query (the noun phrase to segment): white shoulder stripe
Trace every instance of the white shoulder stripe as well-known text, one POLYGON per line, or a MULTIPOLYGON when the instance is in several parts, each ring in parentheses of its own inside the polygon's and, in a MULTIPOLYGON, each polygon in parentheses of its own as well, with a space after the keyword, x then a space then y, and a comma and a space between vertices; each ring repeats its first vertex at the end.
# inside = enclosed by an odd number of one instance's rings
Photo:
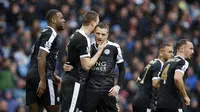
POLYGON ((52 43, 57 35, 55 31, 53 29, 52 32, 51 36, 48 41, 48 42, 52 43))
POLYGON ((108 42, 107 44, 110 45, 112 45, 116 47, 120 47, 119 44, 109 41, 108 42))
POLYGON ((111 45, 116 47, 118 52, 117 56, 116 60, 117 58, 117 62, 115 63, 120 63, 124 61, 123 58, 121 49, 119 45, 119 44, 108 41, 108 45, 111 45))
MULTIPOLYGON (((87 49, 90 50, 86 52, 89 53, 85 55, 90 56, 91 46, 90 38, 87 36, 85 32, 79 29, 78 32, 84 36, 86 38, 87 42, 87 49)), ((79 57, 83 57, 85 56, 81 56, 79 57)))

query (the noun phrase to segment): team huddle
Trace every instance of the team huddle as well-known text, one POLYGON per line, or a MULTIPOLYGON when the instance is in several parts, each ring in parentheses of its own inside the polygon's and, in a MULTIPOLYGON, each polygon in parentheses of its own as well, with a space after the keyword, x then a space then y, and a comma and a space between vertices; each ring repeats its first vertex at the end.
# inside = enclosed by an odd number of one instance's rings
MULTIPOLYGON (((94 11, 88 11, 83 14, 82 19, 82 24, 81 28, 76 30, 69 38, 68 46, 66 46, 67 60, 63 67, 65 73, 62 78, 62 79, 54 73, 56 65, 56 61, 59 50, 59 38, 57 33, 65 29, 65 21, 60 11, 52 9, 47 12, 46 17, 48 25, 41 33, 36 42, 34 48, 31 58, 31 62, 26 79, 26 102, 29 107, 29 112, 43 112, 44 107, 49 112, 119 112, 120 110, 116 98, 124 80, 125 71, 124 66, 124 61, 121 49, 118 44, 108 40, 109 34, 109 28, 108 24, 99 21, 99 15, 94 11), (95 37, 95 42, 91 43, 89 35, 93 33, 95 37), (115 69, 116 64, 119 72, 116 74, 115 69), (117 74, 118 76, 117 81, 114 80, 117 74), (61 87, 60 92, 57 88, 61 87)), ((194 52, 193 44, 188 39, 182 39, 177 42, 175 50, 177 55, 173 56, 173 47, 168 44, 161 44, 158 49, 158 57, 150 62, 145 68, 142 74, 138 77, 137 84, 139 85, 139 89, 132 102, 133 112, 183 112, 182 108, 183 104, 190 105, 190 99, 187 94, 184 85, 185 73, 189 65, 189 63, 185 60, 191 58, 194 52)))

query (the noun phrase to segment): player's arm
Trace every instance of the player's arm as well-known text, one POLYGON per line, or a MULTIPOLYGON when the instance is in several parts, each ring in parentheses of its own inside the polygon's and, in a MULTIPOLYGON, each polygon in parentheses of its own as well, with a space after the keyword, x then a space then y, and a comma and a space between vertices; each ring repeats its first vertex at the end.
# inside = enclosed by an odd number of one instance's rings
POLYGON ((160 79, 159 74, 162 72, 160 71, 157 73, 154 74, 158 74, 158 77, 153 77, 152 80, 152 86, 155 88, 159 88, 160 86, 160 79))
POLYGON ((91 58, 90 57, 86 57, 80 58, 82 68, 87 71, 88 71, 94 66, 98 59, 100 57, 103 50, 106 44, 106 42, 103 42, 102 44, 98 46, 98 50, 96 54, 91 58))
POLYGON ((125 74, 124 62, 119 63, 117 64, 119 71, 119 73, 117 85, 120 87, 121 87, 124 80, 125 74))
POLYGON ((116 96, 118 93, 121 87, 124 80, 125 73, 124 62, 119 63, 117 64, 119 71, 118 81, 116 85, 109 90, 109 96, 116 96))
POLYGON ((47 52, 41 49, 40 48, 39 53, 37 58, 38 64, 38 70, 40 78, 40 80, 38 88, 37 93, 39 97, 45 92, 46 88, 46 71, 45 73, 46 67, 46 56, 49 54, 47 52))
POLYGON ((174 81, 176 86, 183 97, 186 105, 190 105, 190 100, 187 94, 184 84, 183 77, 185 72, 188 67, 188 63, 184 64, 183 66, 179 65, 177 67, 175 71, 174 77, 174 81))
POLYGON ((62 80, 61 79, 55 72, 53 76, 59 88, 60 87, 61 87, 62 80))
POLYGON ((178 71, 176 71, 175 74, 174 78, 175 84, 179 91, 183 97, 184 99, 185 105, 190 105, 190 99, 187 94, 186 91, 184 84, 183 78, 184 74, 182 72, 178 71))
POLYGON ((109 90, 109 96, 116 96, 118 93, 120 89, 120 87, 121 87, 124 80, 125 75, 124 60, 123 59, 121 50, 119 46, 117 48, 117 54, 116 58, 117 62, 116 62, 118 67, 119 73, 118 77, 118 81, 116 85, 109 90))
POLYGON ((46 58, 49 52, 50 52, 51 46, 52 43, 56 36, 55 32, 52 32, 48 30, 43 31, 45 32, 41 32, 43 33, 40 38, 41 38, 41 43, 39 48, 39 52, 37 57, 38 65, 38 70, 40 78, 40 80, 37 91, 37 94, 39 97, 45 92, 46 88, 46 58))
POLYGON ((40 49, 39 52, 37 59, 38 63, 38 68, 40 79, 41 80, 46 81, 46 74, 45 70, 46 66, 46 58, 48 54, 46 51, 40 49))
POLYGON ((153 74, 152 82, 152 86, 155 88, 159 88, 160 86, 160 75, 162 68, 163 65, 160 63, 158 63, 158 61, 152 65, 153 72, 152 76, 153 74))
POLYGON ((178 71, 176 71, 174 77, 175 84, 178 89, 184 98, 185 97, 187 96, 187 95, 184 84, 183 78, 184 74, 182 72, 178 71))

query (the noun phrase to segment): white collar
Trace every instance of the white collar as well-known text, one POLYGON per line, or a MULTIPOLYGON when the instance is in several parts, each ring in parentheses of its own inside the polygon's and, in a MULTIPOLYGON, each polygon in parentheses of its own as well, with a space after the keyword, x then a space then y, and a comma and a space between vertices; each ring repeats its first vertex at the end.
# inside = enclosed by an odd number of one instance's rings
POLYGON ((164 63, 163 61, 161 61, 158 57, 156 60, 160 61, 160 62, 163 67, 164 63))
POLYGON ((50 26, 46 26, 52 29, 54 35, 55 33, 57 36, 57 32, 54 30, 55 29, 50 26))
POLYGON ((85 32, 83 30, 79 29, 78 32, 87 38, 89 38, 89 36, 87 36, 85 32))
POLYGON ((184 60, 186 59, 179 55, 174 56, 176 57, 180 57, 184 60))

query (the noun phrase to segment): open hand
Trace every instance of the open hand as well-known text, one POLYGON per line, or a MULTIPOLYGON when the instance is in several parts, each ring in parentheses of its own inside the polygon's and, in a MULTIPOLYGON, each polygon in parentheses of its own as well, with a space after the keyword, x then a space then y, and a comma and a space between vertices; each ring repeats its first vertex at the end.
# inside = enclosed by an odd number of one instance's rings
POLYGON ((120 89, 121 88, 117 85, 116 85, 110 89, 109 92, 109 96, 117 96, 118 93, 120 89))

